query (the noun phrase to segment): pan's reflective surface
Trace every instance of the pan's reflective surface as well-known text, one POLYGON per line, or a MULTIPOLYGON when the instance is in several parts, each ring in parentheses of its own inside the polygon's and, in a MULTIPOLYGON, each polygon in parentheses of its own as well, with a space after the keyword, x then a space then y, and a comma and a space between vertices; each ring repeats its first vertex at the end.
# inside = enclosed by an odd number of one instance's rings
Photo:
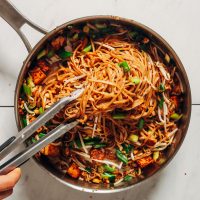
MULTIPOLYGON (((23 79, 27 71, 34 56, 39 52, 41 47, 47 40, 52 38, 56 34, 64 29, 68 25, 81 23, 86 21, 103 20, 116 21, 125 25, 130 26, 136 27, 145 33, 155 44, 159 48, 160 48, 167 53, 173 58, 178 70, 179 75, 182 81, 185 93, 184 104, 186 105, 184 109, 184 116, 182 119, 181 125, 179 131, 176 135, 176 137, 167 154, 168 160, 165 164, 160 167, 154 166, 145 171, 145 179, 151 176, 165 166, 172 158, 175 154, 179 148, 184 138, 189 124, 191 108, 191 96, 189 84, 186 73, 179 59, 175 53, 167 43, 158 35, 150 29, 134 21, 111 16, 92 16, 71 21, 59 27, 52 31, 43 38, 35 47, 31 52, 25 62, 20 73, 16 89, 15 104, 15 111, 17 123, 20 130, 21 126, 18 113, 17 103, 19 96, 19 94, 23 79)), ((110 188, 104 185, 99 185, 86 183, 81 181, 75 180, 65 177, 57 171, 53 169, 46 159, 44 158, 36 162, 40 165, 45 169, 49 171, 51 175, 52 175, 58 180, 65 184, 77 189, 92 192, 106 193, 107 192, 115 192, 119 191, 133 187, 137 183, 143 180, 137 180, 139 181, 134 180, 133 182, 126 183, 121 186, 114 188, 110 188)))

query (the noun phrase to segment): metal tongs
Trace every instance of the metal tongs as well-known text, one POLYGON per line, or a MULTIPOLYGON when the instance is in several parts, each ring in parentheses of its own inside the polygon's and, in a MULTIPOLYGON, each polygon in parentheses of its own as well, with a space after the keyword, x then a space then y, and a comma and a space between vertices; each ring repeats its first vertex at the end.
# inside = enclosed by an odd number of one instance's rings
MULTIPOLYGON (((73 92, 72 92, 70 96, 62 98, 43 113, 36 119, 31 123, 24 128, 15 136, 13 136, 3 143, 0 147, 0 161, 4 158, 10 153, 20 144, 21 144, 27 139, 39 128, 47 122, 66 105, 72 101, 76 99, 83 93, 84 89, 78 89, 73 92)), ((54 129, 52 130, 39 140, 35 143, 32 144, 0 166, 0 174, 6 174, 11 171, 25 162, 39 151, 50 143, 54 141, 70 130, 75 127, 78 123, 77 121, 73 121, 75 122, 67 123, 62 123, 54 129)))

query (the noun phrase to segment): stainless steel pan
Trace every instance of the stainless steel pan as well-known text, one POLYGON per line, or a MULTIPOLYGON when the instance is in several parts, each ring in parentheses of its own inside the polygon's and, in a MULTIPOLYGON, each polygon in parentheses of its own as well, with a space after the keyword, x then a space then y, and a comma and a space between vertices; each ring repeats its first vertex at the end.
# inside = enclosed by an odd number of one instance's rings
POLYGON ((150 177, 159 171, 169 163, 179 149, 183 141, 187 131, 189 125, 191 110, 191 92, 189 82, 184 68, 180 60, 174 51, 166 41, 159 35, 155 32, 149 28, 135 21, 114 16, 93 16, 76 19, 68 22, 60 26, 49 32, 31 22, 16 10, 9 2, 5 0, 0 0, 0 16, 4 18, 15 30, 19 35, 23 41, 29 53, 29 54, 24 62, 18 77, 15 93, 15 113, 16 121, 19 131, 22 127, 20 121, 18 110, 18 99, 24 76, 29 68, 30 64, 35 56, 40 50, 45 42, 55 36, 59 31, 63 30, 67 26, 73 24, 77 24, 82 23, 88 21, 102 20, 109 21, 116 21, 119 23, 124 24, 128 26, 136 27, 142 31, 160 48, 170 55, 174 60, 178 69, 178 72, 183 84, 184 92, 185 96, 184 101, 184 113, 179 130, 175 137, 174 142, 171 146, 167 154, 167 161, 161 166, 156 168, 154 167, 149 169, 145 173, 145 178, 142 180, 136 180, 129 183, 124 183, 123 185, 113 188, 109 188, 109 186, 93 184, 77 180, 73 180, 70 178, 65 176, 57 171, 49 164, 47 160, 35 160, 39 166, 43 168, 46 171, 58 181, 61 182, 67 186, 83 191, 101 193, 109 193, 122 191, 133 188, 137 184, 142 182, 150 177), (25 23, 29 25, 36 30, 46 35, 37 43, 33 49, 31 48, 30 44, 20 29, 25 23))

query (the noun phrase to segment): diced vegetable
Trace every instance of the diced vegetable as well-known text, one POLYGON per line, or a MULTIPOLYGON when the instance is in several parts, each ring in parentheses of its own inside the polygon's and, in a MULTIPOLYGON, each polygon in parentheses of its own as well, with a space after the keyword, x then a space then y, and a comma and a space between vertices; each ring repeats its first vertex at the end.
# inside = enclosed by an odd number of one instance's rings
POLYGON ((154 162, 154 161, 151 156, 147 156, 147 157, 142 158, 136 161, 138 165, 142 168, 143 168, 154 162))
POLYGON ((31 76, 30 75, 27 79, 27 85, 31 88, 35 86, 35 84, 34 84, 31 76))
POLYGON ((127 116, 123 113, 114 113, 112 116, 113 119, 125 119, 126 117, 127 116))
POLYGON ((138 125, 138 129, 141 130, 143 129, 145 122, 143 118, 142 117, 139 121, 138 125))
POLYGON ((72 163, 72 165, 67 169, 67 173, 73 178, 78 178, 80 176, 81 172, 78 166, 74 163, 72 163))
POLYGON ((159 151, 155 151, 154 153, 153 151, 153 158, 155 162, 159 157, 159 151))
POLYGON ((127 181, 131 181, 133 177, 129 175, 127 175, 124 177, 124 181, 129 182, 127 181))
POLYGON ((24 92, 27 96, 31 96, 31 89, 28 85, 24 84, 23 85, 23 90, 24 92))
POLYGON ((137 136, 139 135, 131 134, 129 137, 129 141, 134 142, 132 143, 138 142, 139 137, 137 136))
POLYGON ((40 107, 39 109, 39 113, 42 114, 44 112, 43 107, 40 107))
POLYGON ((37 56, 37 60, 38 60, 46 55, 47 52, 44 48, 37 56))
POLYGON ((59 53, 59 57, 63 59, 65 59, 73 55, 73 53, 71 52, 65 51, 63 51, 59 53))
POLYGON ((41 138, 45 136, 45 134, 44 133, 40 133, 38 134, 39 138, 41 138))
POLYGON ((136 85, 138 85, 140 83, 140 79, 138 77, 135 77, 131 78, 131 81, 136 85))
POLYGON ((108 179, 112 184, 115 180, 115 175, 112 174, 107 172, 105 172, 101 175, 103 179, 108 179))
POLYGON ((102 138, 96 137, 91 138, 93 137, 86 137, 88 138, 83 138, 85 145, 95 145, 100 143, 101 139, 102 138))
POLYGON ((26 127, 27 126, 27 122, 26 117, 22 117, 21 121, 22 120, 23 127, 26 127))
POLYGON ((164 101, 163 95, 160 100, 159 102, 158 100, 158 105, 162 110, 164 101))
POLYGON ((164 92, 165 91, 165 87, 164 84, 160 84, 159 89, 159 91, 164 92))
POLYGON ((183 116, 176 113, 173 113, 170 117, 171 119, 178 120, 183 116))
POLYGON ((112 167, 106 164, 104 165, 103 166, 105 171, 107 172, 111 172, 111 173, 115 171, 116 170, 112 167))
POLYGON ((124 71, 125 72, 129 72, 130 70, 130 68, 127 62, 125 61, 122 62, 118 64, 120 66, 118 67, 123 67, 124 71))
POLYGON ((92 171, 91 167, 86 167, 85 169, 87 173, 91 173, 92 171))
POLYGON ((80 147, 81 149, 82 145, 80 139, 79 138, 74 141, 79 149, 80 147))
POLYGON ((34 138, 31 138, 32 143, 34 143, 38 141, 34 138))
POLYGON ((100 144, 96 144, 92 146, 97 149, 97 148, 101 148, 106 146, 106 144, 104 143, 98 143, 100 144))
POLYGON ((170 58, 168 54, 165 54, 165 59, 167 62, 168 64, 170 62, 170 58))
POLYGON ((119 160, 126 164, 128 163, 128 159, 118 148, 116 151, 116 155, 119 160))
POLYGON ((133 148, 134 147, 130 144, 126 144, 124 142, 122 145, 123 149, 126 153, 127 154, 131 153, 130 152, 133 148))
POLYGON ((83 49, 83 52, 86 53, 90 51, 91 51, 92 47, 93 46, 89 45, 83 49))
POLYGON ((51 50, 47 53, 47 57, 50 58, 56 53, 52 50, 51 50))

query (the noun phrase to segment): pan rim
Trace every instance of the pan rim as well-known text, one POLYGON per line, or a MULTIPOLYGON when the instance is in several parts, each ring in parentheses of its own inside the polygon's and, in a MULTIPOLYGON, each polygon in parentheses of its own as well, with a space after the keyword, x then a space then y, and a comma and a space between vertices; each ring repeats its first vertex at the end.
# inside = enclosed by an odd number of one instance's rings
POLYGON ((192 108, 191 99, 191 91, 189 82, 187 74, 183 65, 181 61, 176 53, 166 40, 152 29, 134 20, 111 15, 95 15, 91 16, 88 16, 75 19, 67 22, 57 27, 45 35, 34 47, 25 60, 21 69, 19 73, 17 82, 16 84, 14 101, 15 117, 18 129, 19 131, 21 128, 20 121, 18 113, 18 102, 20 86, 22 82, 26 69, 30 66, 30 62, 31 58, 33 58, 35 54, 45 41, 46 41, 50 38, 55 35, 69 25, 87 21, 92 20, 112 20, 117 21, 121 23, 126 23, 132 26, 137 26, 145 32, 149 33, 165 46, 165 47, 173 56, 175 58, 181 72, 187 88, 187 102, 188 100, 187 107, 187 118, 186 123, 184 126, 183 133, 179 142, 172 156, 155 172, 151 175, 131 185, 119 188, 117 186, 116 188, 100 189, 85 188, 81 186, 67 182, 56 175, 40 163, 38 160, 34 159, 39 166, 46 172, 63 184, 75 189, 82 191, 94 193, 114 193, 123 191, 131 189, 136 186, 148 180, 152 177, 161 172, 163 168, 167 166, 175 156, 179 150, 184 140, 187 133, 190 121, 191 115, 191 106, 192 108))

